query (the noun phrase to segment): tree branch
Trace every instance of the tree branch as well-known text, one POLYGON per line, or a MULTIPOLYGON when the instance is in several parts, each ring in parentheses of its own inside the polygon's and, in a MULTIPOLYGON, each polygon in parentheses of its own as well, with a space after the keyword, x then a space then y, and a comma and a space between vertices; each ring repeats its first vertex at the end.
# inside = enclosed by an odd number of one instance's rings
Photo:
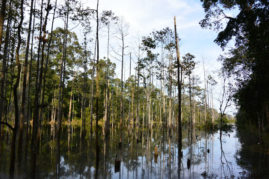
POLYGON ((2 122, 1 120, 1 124, 3 124, 10 128, 12 130, 14 130, 14 126, 13 128, 9 123, 5 122, 2 122))

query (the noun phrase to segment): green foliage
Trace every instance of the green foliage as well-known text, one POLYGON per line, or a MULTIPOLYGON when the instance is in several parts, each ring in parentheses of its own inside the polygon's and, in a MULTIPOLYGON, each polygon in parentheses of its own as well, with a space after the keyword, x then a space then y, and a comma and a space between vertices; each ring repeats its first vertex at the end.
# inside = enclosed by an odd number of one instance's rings
POLYGON ((235 38, 235 48, 230 51, 230 55, 227 57, 221 57, 220 59, 223 63, 223 67, 229 76, 233 75, 237 81, 237 88, 234 96, 238 105, 239 105, 242 111, 246 111, 251 116, 250 120, 255 120, 257 124, 262 122, 258 120, 262 120, 264 124, 268 124, 269 118, 268 114, 269 104, 269 85, 267 84, 269 80, 269 55, 268 51, 269 39, 269 33, 268 29, 269 21, 269 5, 268 1, 259 0, 255 1, 249 1, 239 0, 241 1, 202 0, 203 5, 206 14, 204 19, 200 22, 202 27, 212 27, 218 29, 224 23, 219 19, 226 19, 227 21, 226 25, 219 33, 215 41, 218 44, 222 47, 225 47, 232 38, 235 38), (238 10, 238 14, 234 17, 227 16, 225 13, 226 10, 230 10, 235 8, 238 10))

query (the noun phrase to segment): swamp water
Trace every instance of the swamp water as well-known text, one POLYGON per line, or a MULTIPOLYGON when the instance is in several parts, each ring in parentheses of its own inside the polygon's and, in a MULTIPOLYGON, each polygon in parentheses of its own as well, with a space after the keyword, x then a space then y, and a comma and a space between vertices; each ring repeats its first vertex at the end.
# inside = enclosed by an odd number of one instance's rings
POLYGON ((97 143, 95 135, 88 134, 82 139, 80 127, 62 127, 60 138, 55 134, 55 130, 53 126, 47 126, 42 129, 38 150, 31 145, 31 137, 24 135, 22 142, 17 141, 15 152, 12 152, 12 133, 3 132, 0 144, 0 178, 9 178, 13 176, 16 178, 119 178, 123 179, 134 178, 269 178, 269 152, 265 150, 258 150, 259 146, 250 144, 251 142, 255 143, 256 137, 247 133, 239 133, 235 125, 230 131, 217 131, 213 133, 208 133, 204 131, 193 131, 192 136, 187 130, 183 131, 182 150, 183 156, 180 158, 178 154, 178 147, 176 130, 169 133, 162 129, 155 129, 151 132, 147 131, 138 131, 128 130, 120 131, 116 130, 112 131, 108 141, 99 135, 97 143))

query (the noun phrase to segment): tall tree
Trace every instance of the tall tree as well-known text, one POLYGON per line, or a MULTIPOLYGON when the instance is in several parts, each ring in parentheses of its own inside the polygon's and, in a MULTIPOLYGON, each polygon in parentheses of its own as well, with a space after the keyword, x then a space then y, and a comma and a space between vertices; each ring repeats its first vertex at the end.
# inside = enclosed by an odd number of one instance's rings
MULTIPOLYGON (((100 117, 99 110, 99 99, 100 95, 99 78, 100 74, 99 73, 99 0, 97 0, 96 13, 96 127, 95 125, 96 129, 96 136, 97 138, 98 128, 98 121, 100 117)), ((96 148, 98 148, 98 144, 96 144, 96 148)))
POLYGON ((34 0, 31 0, 30 11, 29 23, 27 33, 27 38, 26 47, 25 58, 23 70, 23 89, 22 94, 21 107, 21 111, 20 128, 22 128, 23 123, 26 118, 27 107, 28 103, 27 103, 28 101, 26 100, 27 96, 26 97, 27 93, 27 76, 28 62, 30 45, 32 25, 33 12, 34 4, 34 0))
POLYGON ((18 39, 16 51, 16 62, 17 70, 16 81, 13 88, 14 94, 13 93, 14 97, 15 115, 15 127, 14 125, 15 133, 18 128, 19 122, 19 115, 20 113, 18 101, 18 93, 17 89, 19 84, 21 72, 21 66, 20 59, 19 54, 20 56, 20 50, 22 41, 22 37, 21 37, 23 25, 24 15, 24 0, 21 0, 20 5, 20 21, 18 26, 18 30, 17 35, 18 33, 18 39))
POLYGON ((187 53, 183 58, 182 56, 183 60, 182 65, 184 69, 184 71, 183 69, 185 75, 188 76, 189 86, 189 103, 190 107, 189 118, 189 125, 191 130, 192 130, 193 118, 192 113, 193 115, 192 104, 192 83, 191 74, 192 74, 195 67, 195 61, 193 60, 195 57, 195 56, 189 53, 187 53))
MULTIPOLYGON (((47 53, 46 57, 44 73, 42 82, 43 82, 42 88, 41 99, 41 115, 43 110, 43 109, 45 106, 45 101, 44 101, 46 85, 46 79, 48 68, 50 56, 51 44, 53 37, 54 33, 53 35, 54 24, 56 13, 57 6, 58 0, 55 0, 55 2, 54 7, 52 20, 51 25, 50 35, 48 39, 47 48, 47 53)), ((48 14, 51 9, 52 8, 50 4, 48 4, 47 7, 47 16, 48 14)))
POLYGON ((37 143, 34 141, 36 141, 39 127, 39 94, 41 88, 40 81, 39 76, 40 78, 40 62, 41 48, 43 37, 42 39, 42 35, 43 29, 42 31, 43 21, 43 12, 44 0, 42 0, 41 3, 40 12, 39 33, 38 40, 39 38, 38 44, 37 59, 36 66, 37 70, 36 75, 35 90, 34 107, 33 124, 32 142, 33 144, 37 143))
POLYGON ((178 41, 177 30, 176 21, 176 17, 174 17, 174 23, 175 39, 176 48, 177 62, 177 77, 178 93, 178 145, 179 143, 178 151, 180 151, 178 155, 180 156, 182 155, 181 151, 182 143, 182 134, 181 117, 181 85, 180 70, 181 66, 180 59, 180 55, 178 41))
MULTIPOLYGON (((117 24, 119 18, 111 11, 103 11, 102 14, 101 18, 101 22, 107 27, 107 60, 111 59, 110 58, 110 33, 111 23, 117 24)), ((110 107, 109 94, 110 94, 109 87, 110 89, 109 84, 108 70, 107 68, 106 79, 106 84, 105 101, 105 132, 107 136, 109 134, 110 118, 110 113, 109 109, 110 107)), ((109 67, 108 65, 107 67, 109 67)))
POLYGON ((66 61, 67 55, 66 57, 67 49, 67 42, 69 23, 70 3, 69 1, 65 1, 65 6, 66 6, 63 13, 64 21, 64 34, 62 50, 62 55, 60 67, 60 79, 59 84, 58 101, 58 107, 57 122, 57 126, 58 130, 59 130, 61 126, 62 114, 63 96, 64 85, 65 75, 65 71, 66 61))
POLYGON ((126 23, 124 22, 123 18, 119 21, 118 25, 119 35, 118 39, 121 41, 121 54, 120 52, 121 58, 121 101, 120 110, 121 108, 120 115, 121 113, 120 121, 120 125, 122 128, 124 117, 124 113, 123 98, 124 94, 123 93, 124 82, 122 81, 124 80, 123 77, 124 63, 125 49, 127 48, 126 43, 126 38, 128 34, 128 27, 126 23))

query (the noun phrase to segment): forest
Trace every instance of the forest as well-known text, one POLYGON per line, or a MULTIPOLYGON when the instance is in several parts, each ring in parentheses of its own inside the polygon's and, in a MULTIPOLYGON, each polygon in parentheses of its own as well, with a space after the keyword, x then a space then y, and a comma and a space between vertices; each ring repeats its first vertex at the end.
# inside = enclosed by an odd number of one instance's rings
POLYGON ((200 28, 218 32, 214 42, 228 53, 218 55, 218 60, 222 67, 214 74, 206 70, 204 62, 191 52, 181 54, 182 38, 177 32, 181 29, 176 16, 170 16, 170 26, 164 26, 140 37, 132 32, 126 19, 111 9, 104 10, 99 7, 102 0, 94 0, 95 6, 88 6, 80 0, 1 0, 0 5, 0 161, 0 178, 171 178, 232 178, 236 177, 254 178, 269 177, 269 173, 264 166, 269 166, 269 70, 269 2, 265 0, 242 0, 236 1, 202 0, 198 3, 204 11, 199 23, 200 28), (236 108, 236 112, 232 114, 228 112, 228 108, 236 108), (232 16, 226 11, 237 11, 236 15, 232 16), (136 43, 130 36, 138 36, 136 43), (232 150, 232 154, 224 150, 232 150))

